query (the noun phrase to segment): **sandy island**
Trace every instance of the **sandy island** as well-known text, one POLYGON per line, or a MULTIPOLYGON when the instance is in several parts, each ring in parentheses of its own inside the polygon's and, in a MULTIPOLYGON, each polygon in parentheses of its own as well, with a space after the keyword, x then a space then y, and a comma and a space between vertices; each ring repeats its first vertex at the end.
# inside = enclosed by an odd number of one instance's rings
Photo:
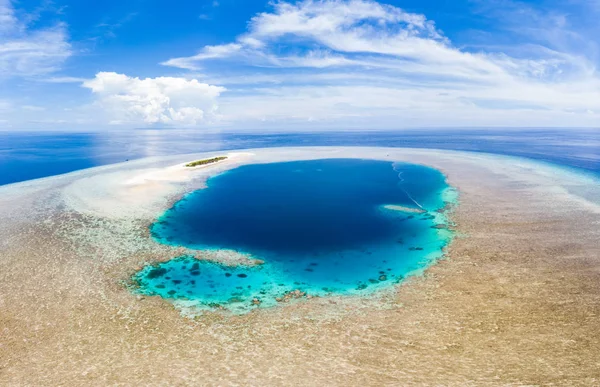
POLYGON ((427 211, 421 208, 413 208, 404 206, 396 205, 384 205, 383 208, 394 211, 406 212, 413 213, 423 213, 427 212, 427 211))
MULTIPOLYGON (((304 386, 327 385, 599 385, 600 381, 600 180, 565 169, 523 159, 461 152, 387 148, 279 148, 154 158, 107 166, 39 180, 0 187, 0 385, 283 385, 304 386), (241 164, 337 157, 355 157, 419 163, 440 169, 460 192, 460 204, 451 215, 459 236, 448 250, 446 259, 428 269, 425 274, 370 297, 337 297, 303 300, 238 316, 210 312, 190 319, 181 316, 187 305, 132 294, 127 287, 131 274, 147 263, 179 256, 184 249, 154 244, 146 227, 184 193, 203 187, 206 178, 241 164), (197 168, 185 168, 185 162, 225 154, 229 159, 197 168)), ((243 263, 249 258, 226 254, 202 258, 243 263)))

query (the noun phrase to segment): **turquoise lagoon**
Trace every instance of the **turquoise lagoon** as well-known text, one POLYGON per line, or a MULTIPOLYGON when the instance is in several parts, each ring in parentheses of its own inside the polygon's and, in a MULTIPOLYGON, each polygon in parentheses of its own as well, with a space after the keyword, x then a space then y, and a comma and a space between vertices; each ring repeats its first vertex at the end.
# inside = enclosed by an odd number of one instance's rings
POLYGON ((421 270, 441 255, 453 235, 444 227, 446 220, 443 209, 453 200, 454 190, 448 186, 443 175, 437 170, 418 165, 359 159, 325 159, 318 160, 249 165, 225 172, 208 180, 207 188, 190 193, 162 215, 151 227, 151 235, 157 242, 200 250, 227 249, 249 254, 264 261, 262 265, 232 267, 185 256, 144 268, 134 276, 140 293, 187 301, 201 308, 224 307, 234 311, 247 311, 254 299, 260 300, 260 306, 276 305, 278 297, 297 289, 314 296, 333 294, 365 294, 400 281, 409 274, 421 270), (390 205, 411 208, 417 212, 398 210, 390 205))

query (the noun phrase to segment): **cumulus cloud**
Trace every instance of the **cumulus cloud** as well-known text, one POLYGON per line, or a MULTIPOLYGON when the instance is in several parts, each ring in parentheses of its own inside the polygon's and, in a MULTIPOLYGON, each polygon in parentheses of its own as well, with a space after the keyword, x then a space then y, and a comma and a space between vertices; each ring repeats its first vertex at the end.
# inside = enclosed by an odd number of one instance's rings
POLYGON ((34 29, 30 27, 26 22, 18 19, 13 6, 10 0, 0 0, 0 77, 29 76, 36 76, 46 74, 58 70, 64 62, 72 53, 65 24, 60 23, 50 27, 34 29))
POLYGON ((197 125, 217 120, 217 99, 225 88, 202 83, 197 80, 173 77, 162 77, 142 79, 112 72, 100 72, 92 79, 84 82, 83 86, 91 90, 97 98, 97 102, 108 114, 112 124, 138 124, 197 125))
MULTIPOLYGON (((197 55, 170 59, 162 64, 185 69, 217 69, 216 61, 233 63, 238 70, 234 77, 228 74, 215 79, 234 79, 239 92, 232 92, 222 99, 222 113, 232 120, 306 120, 355 121, 359 117, 374 126, 377 120, 387 120, 388 126, 489 124, 506 125, 589 124, 600 117, 600 83, 594 63, 581 54, 561 50, 558 45, 542 46, 539 41, 506 51, 484 46, 475 51, 457 47, 424 15, 407 12, 399 8, 369 0, 305 0, 296 2, 274 2, 271 11, 258 14, 250 20, 247 31, 231 42, 201 48, 197 55), (253 81, 267 76, 277 87, 261 85, 253 81), (250 80, 244 89, 244 78, 250 80)), ((554 35, 557 28, 567 27, 552 25, 554 35)))

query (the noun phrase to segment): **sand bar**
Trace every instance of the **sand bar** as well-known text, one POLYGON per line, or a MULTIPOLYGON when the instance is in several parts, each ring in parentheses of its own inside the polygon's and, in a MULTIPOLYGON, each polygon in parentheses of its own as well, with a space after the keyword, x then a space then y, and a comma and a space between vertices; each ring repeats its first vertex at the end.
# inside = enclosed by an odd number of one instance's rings
POLYGON ((383 208, 394 211, 406 212, 413 213, 423 213, 427 212, 427 211, 420 208, 413 208, 404 206, 396 205, 384 205, 383 208))

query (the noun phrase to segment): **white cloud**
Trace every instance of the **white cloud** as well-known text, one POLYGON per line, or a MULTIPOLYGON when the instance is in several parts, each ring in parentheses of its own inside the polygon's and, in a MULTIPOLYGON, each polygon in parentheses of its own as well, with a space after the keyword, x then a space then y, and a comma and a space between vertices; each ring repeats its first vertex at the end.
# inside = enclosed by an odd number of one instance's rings
POLYGON ((55 77, 51 77, 40 79, 39 81, 50 83, 80 83, 78 84, 85 82, 86 80, 85 78, 66 76, 57 76, 55 77))
MULTIPOLYGON (((330 49, 347 52, 369 52, 399 55, 415 50, 414 45, 431 44, 442 44, 445 40, 437 31, 433 22, 429 21, 422 15, 405 12, 401 9, 371 1, 358 0, 346 1, 339 0, 317 1, 306 0, 295 5, 283 2, 274 3, 274 13, 262 13, 252 18, 249 24, 249 32, 239 37, 236 42, 215 46, 205 46, 199 54, 189 57, 171 59, 162 64, 187 69, 192 68, 192 63, 212 59, 223 58, 239 55, 250 57, 260 56, 270 42, 292 36, 319 43, 330 49), (379 47, 373 46, 375 35, 379 40, 379 47)), ((295 41, 297 45, 303 42, 295 41)))
MULTIPOLYGON (((250 20, 247 32, 231 42, 216 46, 206 46, 195 56, 170 59, 162 64, 187 69, 199 68, 219 70, 224 65, 210 66, 215 61, 232 61, 238 70, 233 74, 212 74, 212 78, 228 80, 240 86, 221 98, 222 113, 230 122, 304 120, 330 121, 340 123, 357 122, 356 117, 361 117, 372 126, 472 125, 592 125, 600 113, 600 83, 595 64, 582 53, 563 50, 560 44, 542 45, 548 38, 532 40, 530 45, 517 44, 505 51, 483 47, 476 51, 468 51, 457 47, 425 16, 369 0, 306 0, 295 2, 274 2, 272 11, 259 14, 250 20), (254 81, 262 77, 272 82, 268 87, 254 81)), ((568 35, 567 22, 559 18, 546 27, 542 24, 528 26, 539 38, 543 31, 559 37, 561 29, 568 35)), ((547 22, 542 16, 536 22, 547 22)))
POLYGON ((25 105, 21 106, 22 111, 23 110, 35 112, 36 111, 45 111, 46 109, 45 107, 33 105, 25 105))
POLYGON ((110 123, 115 124, 154 124, 177 125, 197 125, 211 122, 217 119, 217 98, 225 89, 221 87, 201 83, 194 79, 189 80, 184 78, 168 77, 147 78, 142 79, 112 72, 103 72, 96 74, 95 78, 84 82, 83 86, 90 89, 97 98, 97 104, 108 113, 110 123))
POLYGON ((50 27, 35 29, 29 28, 26 22, 17 18, 11 0, 0 0, 0 78, 19 76, 36 76, 46 74, 58 70, 64 62, 71 54, 71 47, 65 25, 60 23, 50 27))
MULTIPOLYGON (((451 46, 448 40, 424 15, 408 13, 398 8, 367 0, 331 0, 317 1, 308 0, 293 4, 283 2, 275 3, 273 13, 261 13, 250 20, 248 33, 239 37, 235 43, 204 47, 199 54, 189 57, 170 59, 162 64, 187 69, 196 69, 201 61, 232 57, 245 59, 255 65, 263 66, 300 67, 315 67, 319 68, 344 65, 351 66, 379 67, 393 60, 393 64, 408 71, 475 78, 504 75, 515 63, 505 56, 499 56, 497 61, 490 55, 463 52, 451 46), (314 47, 316 44, 321 48, 308 50, 302 55, 282 55, 286 46, 292 51, 303 51, 303 47, 314 47), (316 61, 315 53, 322 57, 316 61)), ((545 63, 539 62, 538 67, 545 63)))
POLYGON ((10 0, 0 0, 0 33, 4 33, 13 31, 18 28, 18 22, 16 17, 14 13, 14 10, 11 4, 10 0))
POLYGON ((197 62, 208 59, 225 57, 230 56, 235 53, 239 52, 242 47, 240 44, 234 43, 216 46, 206 46, 200 53, 188 58, 174 58, 162 63, 162 65, 176 67, 184 69, 193 70, 199 69, 197 62))

